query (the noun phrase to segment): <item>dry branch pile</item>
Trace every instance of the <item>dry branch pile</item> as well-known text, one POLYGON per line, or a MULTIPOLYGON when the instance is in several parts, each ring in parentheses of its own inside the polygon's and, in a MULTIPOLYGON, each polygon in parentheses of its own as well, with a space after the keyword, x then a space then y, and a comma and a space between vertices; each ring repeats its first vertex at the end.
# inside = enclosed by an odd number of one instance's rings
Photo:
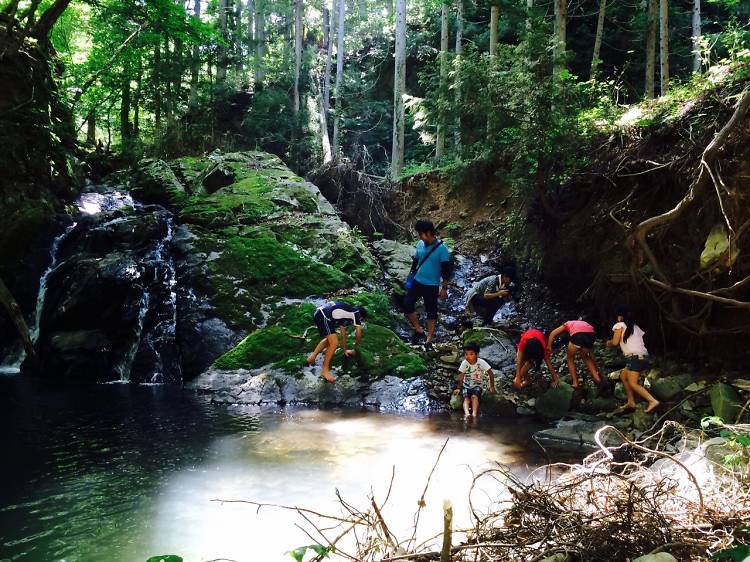
MULTIPOLYGON (((447 524, 430 539, 418 544, 417 530, 432 472, 419 500, 412 535, 397 538, 382 515, 391 490, 380 504, 372 494, 365 508, 359 508, 338 496, 342 512, 333 516, 295 507, 275 506, 295 511, 306 521, 301 527, 311 539, 329 550, 331 558, 358 561, 515 561, 538 562, 559 553, 564 561, 624 561, 649 553, 667 550, 680 560, 703 560, 735 543, 733 532, 750 518, 750 497, 747 472, 716 461, 708 449, 723 440, 704 441, 677 424, 669 421, 658 431, 634 442, 609 425, 596 434, 601 449, 578 464, 557 464, 540 467, 525 481, 514 475, 509 468, 499 464, 475 476, 472 486, 471 505, 473 528, 450 531, 450 505, 444 505, 447 524), (491 506, 478 510, 475 503, 488 479, 507 490, 491 506), (463 543, 451 547, 451 535, 464 537, 463 543), (614 438, 620 446, 607 446, 614 438)), ((750 435, 750 425, 731 426, 733 434, 750 435)), ((247 502, 261 508, 269 505, 247 502)))

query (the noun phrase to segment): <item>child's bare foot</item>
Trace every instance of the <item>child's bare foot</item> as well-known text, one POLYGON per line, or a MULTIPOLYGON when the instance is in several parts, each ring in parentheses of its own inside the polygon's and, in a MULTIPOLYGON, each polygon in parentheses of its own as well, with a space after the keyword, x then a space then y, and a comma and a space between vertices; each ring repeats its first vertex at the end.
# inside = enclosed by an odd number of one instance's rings
POLYGON ((328 371, 323 371, 322 370, 321 375, 326 381, 331 383, 336 381, 336 377, 333 375, 328 371))
POLYGON ((659 401, 655 401, 651 403, 650 403, 648 407, 645 411, 646 415, 652 413, 660 406, 660 402, 659 401))
POLYGON ((318 355, 310 354, 307 359, 306 362, 308 366, 312 366, 314 365, 318 355))
POLYGON ((622 405, 614 410, 613 413, 622 413, 634 411, 636 409, 636 405, 634 404, 624 404, 626 405, 622 405))

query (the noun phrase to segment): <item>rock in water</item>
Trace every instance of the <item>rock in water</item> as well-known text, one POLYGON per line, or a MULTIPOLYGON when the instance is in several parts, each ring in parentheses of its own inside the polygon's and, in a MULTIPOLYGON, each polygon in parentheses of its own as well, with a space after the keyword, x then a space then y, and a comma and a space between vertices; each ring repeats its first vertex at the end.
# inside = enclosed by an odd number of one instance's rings
POLYGON ((651 379, 651 392, 658 400, 665 401, 670 401, 676 398, 683 392, 685 388, 691 384, 692 379, 688 374, 678 375, 651 379))
POLYGON ((660 552, 660 553, 644 555, 633 560, 633 562, 678 562, 676 558, 670 554, 665 552, 660 552))
POLYGON ((573 387, 562 381, 557 388, 552 387, 536 399, 536 409, 538 414, 550 419, 556 419, 561 417, 569 411, 574 391, 573 387))

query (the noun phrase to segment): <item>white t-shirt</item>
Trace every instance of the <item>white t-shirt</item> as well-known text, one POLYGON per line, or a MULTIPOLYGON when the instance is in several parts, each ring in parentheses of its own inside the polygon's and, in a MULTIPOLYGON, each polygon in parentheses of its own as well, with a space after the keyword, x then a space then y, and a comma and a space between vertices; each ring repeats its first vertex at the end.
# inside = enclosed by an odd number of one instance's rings
POLYGON ((465 358, 459 367, 459 372, 464 374, 463 388, 467 389, 474 388, 482 388, 482 381, 485 374, 491 370, 491 366, 484 360, 478 357, 476 364, 471 365, 465 358))
POLYGON ((612 330, 622 329, 620 344, 621 349, 626 356, 633 355, 649 355, 643 339, 644 333, 642 329, 637 325, 635 325, 632 333, 626 342, 624 336, 627 325, 623 322, 618 322, 613 326, 612 330))

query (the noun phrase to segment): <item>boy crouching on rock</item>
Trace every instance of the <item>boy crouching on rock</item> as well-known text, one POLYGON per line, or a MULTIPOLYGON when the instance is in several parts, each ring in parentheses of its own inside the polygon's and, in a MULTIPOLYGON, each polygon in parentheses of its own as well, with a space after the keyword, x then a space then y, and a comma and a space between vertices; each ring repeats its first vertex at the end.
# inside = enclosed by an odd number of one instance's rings
POLYGON ((480 346, 475 343, 467 343, 464 347, 464 359, 459 368, 459 375, 456 388, 453 393, 457 395, 463 388, 463 407, 466 418, 471 415, 475 418, 478 416, 479 404, 482 393, 482 385, 484 376, 489 375, 490 382, 488 391, 492 394, 496 394, 494 374, 489 364, 484 360, 479 357, 480 346))

